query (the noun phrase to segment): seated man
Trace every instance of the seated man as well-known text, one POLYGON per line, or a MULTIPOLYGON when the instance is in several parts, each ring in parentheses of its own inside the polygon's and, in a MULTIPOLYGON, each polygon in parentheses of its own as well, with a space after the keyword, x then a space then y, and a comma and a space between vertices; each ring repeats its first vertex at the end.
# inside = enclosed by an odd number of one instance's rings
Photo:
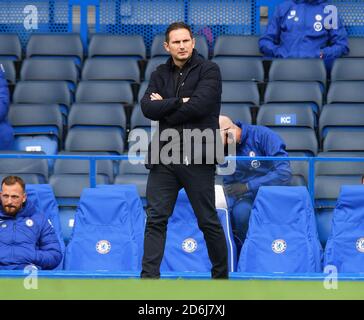
POLYGON ((319 58, 324 59, 326 67, 330 69, 334 59, 339 57, 349 52, 347 37, 347 33, 344 27, 338 19, 336 7, 332 6, 328 6, 327 0, 290 0, 280 3, 275 9, 274 15, 270 19, 265 32, 259 40, 260 51, 267 57, 272 58, 319 58))
POLYGON ((32 265, 39 269, 53 269, 61 262, 62 258, 61 248, 53 227, 50 222, 42 212, 37 212, 33 203, 27 199, 25 191, 25 185, 22 179, 16 176, 8 176, 3 179, 1 186, 1 192, 0 196, 1 200, 0 213, 0 269, 23 269, 28 265, 32 265))
POLYGON ((0 150, 11 150, 13 146, 13 129, 9 123, 8 119, 9 101, 9 92, 7 82, 2 64, 0 64, 0 150))
MULTIPOLYGON (((289 185, 291 178, 291 173, 289 161, 260 161, 256 160, 248 161, 241 160, 236 162, 236 169, 233 174, 224 176, 224 188, 229 208, 232 215, 232 226, 234 234, 240 241, 244 241, 248 227, 250 213, 253 202, 260 186, 289 185)), ((268 128, 261 126, 249 125, 245 125, 238 121, 234 124, 231 119, 225 116, 219 116, 220 131, 224 145, 231 144, 236 144, 236 156, 246 156, 253 157, 266 156, 287 157, 288 155, 285 149, 285 145, 281 138, 274 132, 268 128)))

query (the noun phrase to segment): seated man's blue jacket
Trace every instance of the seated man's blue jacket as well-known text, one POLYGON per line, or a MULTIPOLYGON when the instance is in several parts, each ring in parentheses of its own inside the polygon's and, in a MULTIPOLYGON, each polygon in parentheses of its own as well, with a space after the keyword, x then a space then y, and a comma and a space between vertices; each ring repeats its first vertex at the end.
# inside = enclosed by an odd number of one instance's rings
POLYGON ((5 214, 2 206, 0 206, 0 269, 22 269, 30 264, 34 265, 39 269, 53 269, 59 264, 62 258, 61 248, 59 242, 52 226, 46 215, 40 212, 36 212, 33 203, 27 200, 24 207, 19 211, 15 217, 10 216, 5 214))
MULTIPOLYGON (((229 184, 237 182, 243 183, 247 183, 248 187, 248 192, 246 196, 255 196, 260 186, 279 185, 286 185, 290 183, 291 173, 289 161, 258 161, 260 160, 244 161, 241 160, 236 162, 236 169, 233 175, 228 176, 224 176, 224 184, 229 184)), ((235 124, 242 129, 241 141, 237 143, 236 156, 248 156, 253 157, 266 156, 287 157, 288 155, 285 149, 285 145, 281 138, 273 131, 263 126, 251 125, 246 125, 239 122, 235 124)))
POLYGON ((0 150, 8 150, 12 148, 13 142, 13 130, 8 121, 9 99, 9 92, 7 83, 4 72, 0 69, 0 150))
POLYGON ((319 58, 321 51, 326 64, 330 63, 336 58, 348 53, 347 33, 344 27, 340 22, 339 17, 337 20, 337 28, 325 28, 325 21, 330 12, 325 13, 325 7, 330 4, 325 0, 288 0, 276 6, 274 14, 270 19, 266 31, 259 41, 260 50, 266 57, 285 58, 319 58))

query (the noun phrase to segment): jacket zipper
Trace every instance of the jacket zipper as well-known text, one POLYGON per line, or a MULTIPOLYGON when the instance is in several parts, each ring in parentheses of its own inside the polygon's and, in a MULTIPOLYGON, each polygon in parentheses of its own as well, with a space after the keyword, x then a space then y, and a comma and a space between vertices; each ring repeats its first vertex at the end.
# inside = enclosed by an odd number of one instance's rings
MULTIPOLYGON (((187 77, 191 71, 192 70, 196 67, 197 67, 197 64, 191 66, 187 71, 185 75, 181 81, 177 88, 176 96, 179 97, 179 94, 180 88, 184 86, 185 81, 187 77)), ((190 165, 189 164, 188 156, 186 155, 185 154, 184 160, 185 161, 183 161, 186 166, 190 165)), ((185 124, 182 124, 182 140, 183 138, 183 133, 185 129, 185 124)), ((183 140, 183 150, 185 149, 184 142, 183 140)))

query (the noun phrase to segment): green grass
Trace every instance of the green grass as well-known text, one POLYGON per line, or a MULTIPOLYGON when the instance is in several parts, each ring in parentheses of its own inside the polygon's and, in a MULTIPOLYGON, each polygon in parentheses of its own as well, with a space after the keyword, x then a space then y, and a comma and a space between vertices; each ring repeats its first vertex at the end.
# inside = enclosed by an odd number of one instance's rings
POLYGON ((337 290, 326 290, 322 281, 242 280, 217 281, 205 280, 151 280, 129 279, 82 279, 38 278, 38 289, 25 290, 23 283, 24 278, 0 278, 0 300, 15 299, 99 299, 106 299, 113 300, 117 299, 128 300, 201 300, 226 299, 238 300, 249 299, 360 299, 364 299, 364 282, 346 281, 339 281, 337 290))

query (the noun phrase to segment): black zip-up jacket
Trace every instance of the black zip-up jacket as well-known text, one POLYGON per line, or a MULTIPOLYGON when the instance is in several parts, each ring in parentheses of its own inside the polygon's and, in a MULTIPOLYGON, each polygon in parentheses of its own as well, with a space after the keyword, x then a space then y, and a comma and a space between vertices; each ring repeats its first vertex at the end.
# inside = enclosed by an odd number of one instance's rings
MULTIPOLYGON (((152 142, 153 147, 163 130, 172 128, 181 133, 181 129, 201 129, 199 130, 212 129, 215 134, 219 128, 218 118, 220 113, 222 85, 219 67, 214 63, 199 56, 194 48, 191 60, 186 64, 187 69, 179 83, 179 87, 175 88, 174 62, 170 57, 167 62, 161 65, 152 73, 149 85, 141 101, 141 107, 144 115, 149 119, 159 121, 159 132, 153 137, 152 142), (160 100, 151 101, 150 97, 151 93, 159 93, 164 99, 160 100), (190 97, 189 102, 183 103, 182 98, 190 97)), ((185 164, 194 163, 205 163, 206 157, 206 149, 196 150, 196 148, 192 148, 192 159, 186 159, 185 152, 183 158, 185 164)), ((153 163, 159 159, 151 154, 151 149, 149 145, 148 160, 148 164, 153 163)), ((159 150, 167 143, 164 141, 159 141, 159 150)), ((203 141, 201 146, 206 147, 206 141, 203 141)))

